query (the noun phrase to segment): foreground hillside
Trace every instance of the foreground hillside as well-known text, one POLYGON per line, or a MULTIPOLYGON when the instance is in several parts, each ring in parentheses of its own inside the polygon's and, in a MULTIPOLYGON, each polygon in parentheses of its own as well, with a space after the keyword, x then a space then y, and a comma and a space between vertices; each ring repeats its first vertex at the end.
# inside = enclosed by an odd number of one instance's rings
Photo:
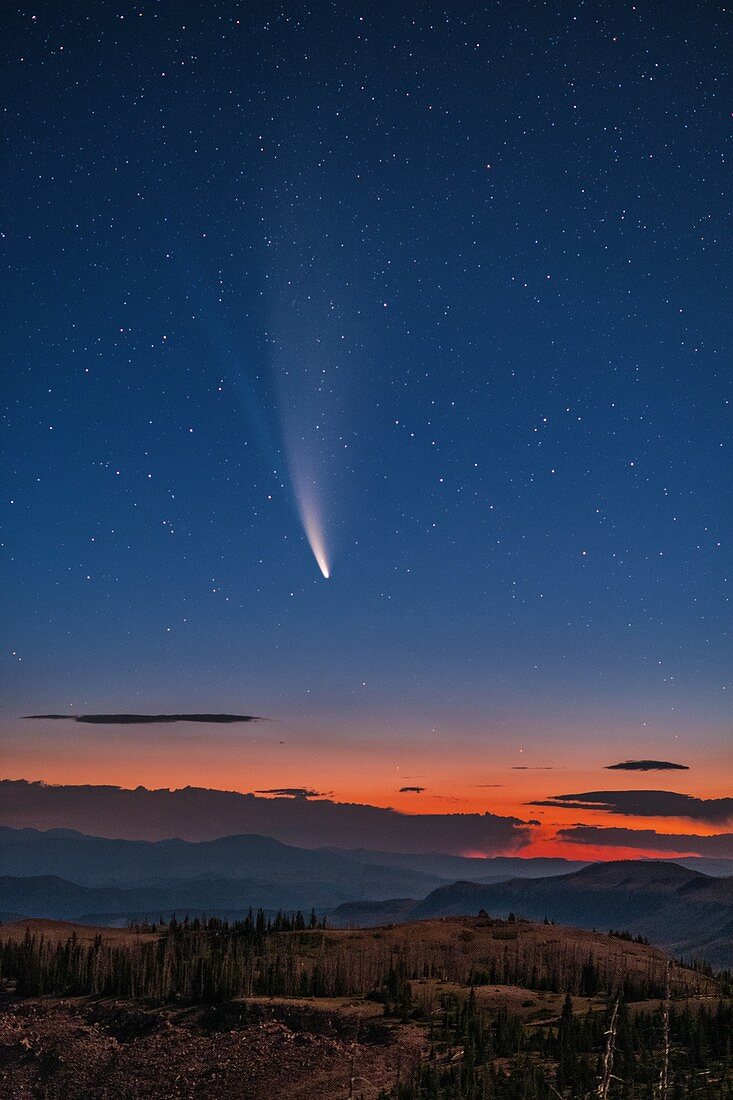
POLYGON ((702 959, 719 968, 733 968, 733 878, 713 878, 663 861, 619 861, 589 866, 571 874, 539 879, 514 880, 486 885, 463 881, 435 889, 422 901, 396 899, 378 905, 361 903, 338 907, 330 919, 339 926, 355 926, 475 913, 481 908, 495 916, 506 916, 511 912, 536 920, 548 919, 587 928, 630 930, 678 956, 702 959))
POLYGON ((0 1099, 7 1100, 218 1100, 229 1096, 338 1100, 576 1100, 592 1093, 613 1100, 649 1100, 668 1052, 669 1100, 695 1095, 703 1100, 731 1100, 733 1080, 727 1047, 733 1016, 724 981, 672 962, 656 949, 618 937, 517 920, 454 918, 362 931, 334 931, 283 918, 270 923, 260 914, 231 928, 217 921, 132 930, 97 929, 38 920, 0 927, 0 1099))
POLYGON ((422 1036, 415 1028, 385 1019, 378 1006, 354 1006, 344 1002, 327 1005, 291 1004, 267 1000, 216 1007, 150 1007, 122 1001, 45 1000, 0 1006, 0 1099, 5 1100, 34 1100, 41 1097, 62 1100, 226 1100, 231 1097, 269 1097, 291 1100, 323 1100, 349 1097, 351 1078, 362 1083, 356 1095, 371 1099, 393 1085, 400 1071, 419 1062, 422 1036))

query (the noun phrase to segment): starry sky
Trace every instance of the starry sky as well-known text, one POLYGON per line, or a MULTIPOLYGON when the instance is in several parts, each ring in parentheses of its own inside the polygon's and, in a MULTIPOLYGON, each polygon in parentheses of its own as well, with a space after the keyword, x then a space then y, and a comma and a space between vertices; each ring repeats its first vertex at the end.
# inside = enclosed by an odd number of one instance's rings
POLYGON ((53 782, 258 789, 311 788, 334 799, 433 814, 489 811, 535 821, 532 852, 657 851, 654 834, 721 834, 731 813, 697 810, 697 800, 730 803, 729 610, 730 170, 729 19, 719 4, 503 1, 484 5, 170 2, 10 5, 3 13, 5 159, 2 237, 4 280, 2 775, 53 782), (28 714, 241 712, 269 719, 259 723, 112 726, 23 719, 28 714), (618 807, 609 793, 632 789, 688 795, 679 814, 649 796, 618 807), (603 770, 635 758, 684 763, 689 771, 603 770), (557 827, 592 829, 562 837, 557 827))

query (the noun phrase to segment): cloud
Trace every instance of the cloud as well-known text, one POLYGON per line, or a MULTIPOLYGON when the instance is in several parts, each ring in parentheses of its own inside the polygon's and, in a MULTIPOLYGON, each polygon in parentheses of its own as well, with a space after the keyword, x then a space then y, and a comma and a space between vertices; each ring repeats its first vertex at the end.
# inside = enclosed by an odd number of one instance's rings
POLYGON ((426 788, 419 786, 407 786, 399 788, 399 793, 420 793, 424 792, 426 788))
POLYGON ((630 760, 614 764, 605 766, 606 770, 648 771, 659 770, 690 770, 687 765, 665 761, 651 760, 630 760))
POLYGON ((258 716, 220 713, 164 714, 101 714, 79 715, 50 714, 22 716, 24 719, 65 720, 83 723, 96 724, 150 724, 184 722, 222 724, 258 721, 263 720, 258 716))
POLYGON ((576 794, 566 794, 553 796, 545 800, 531 801, 529 805, 568 809, 592 810, 613 814, 642 817, 681 817, 712 824, 721 824, 733 818, 733 798, 701 799, 690 795, 660 790, 626 790, 622 791, 599 791, 576 794))
POLYGON ((403 813, 391 808, 302 797, 271 797, 192 787, 175 790, 149 790, 141 786, 133 790, 101 785, 55 786, 21 780, 0 780, 0 825, 16 827, 70 828, 100 836, 155 840, 176 837, 189 840, 201 840, 252 832, 302 847, 362 847, 391 852, 461 854, 469 849, 489 855, 514 853, 531 841, 532 829, 520 818, 484 813, 403 813))
POLYGON ((694 854, 702 856, 721 858, 733 858, 733 833, 727 833, 704 836, 693 834, 672 834, 660 833, 652 829, 638 830, 622 827, 606 827, 582 824, 577 824, 570 827, 559 828, 557 836, 562 841, 588 845, 630 848, 642 851, 670 852, 678 854, 694 854))
POLYGON ((288 788, 278 788, 257 790, 255 794, 273 795, 279 797, 302 798, 304 799, 311 798, 323 797, 323 793, 312 789, 300 787, 290 787, 288 788))
POLYGON ((525 771, 532 770, 554 770, 554 766, 538 766, 534 767, 530 766, 513 766, 511 770, 521 770, 525 771))

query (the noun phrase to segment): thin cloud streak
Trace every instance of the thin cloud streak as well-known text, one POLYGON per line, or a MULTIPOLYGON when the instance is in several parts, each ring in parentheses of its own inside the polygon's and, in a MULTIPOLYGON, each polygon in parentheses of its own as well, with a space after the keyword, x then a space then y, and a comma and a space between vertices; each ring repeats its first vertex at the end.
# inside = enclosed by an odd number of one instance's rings
POLYGON ((672 762, 655 760, 631 760, 605 766, 606 770, 644 771, 681 770, 689 770, 689 766, 682 764, 672 762))
POLYGON ((259 716, 222 713, 193 713, 151 714, 116 713, 108 714, 71 715, 59 714, 43 714, 22 716, 22 720, 58 720, 92 724, 156 724, 184 722, 211 724, 222 724, 243 723, 264 720, 259 716))
POLYGON ((269 795, 281 797, 304 799, 324 797, 326 793, 311 789, 302 787, 286 787, 284 788, 258 789, 254 793, 260 795, 269 795))

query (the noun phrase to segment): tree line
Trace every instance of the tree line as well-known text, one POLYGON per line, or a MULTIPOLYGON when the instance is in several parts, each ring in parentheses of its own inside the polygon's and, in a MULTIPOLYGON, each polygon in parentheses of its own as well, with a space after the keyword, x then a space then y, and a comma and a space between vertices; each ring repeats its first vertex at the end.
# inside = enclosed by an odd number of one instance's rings
MULTIPOLYGON (((663 997, 669 972, 663 956, 651 953, 640 967, 638 959, 627 965, 624 956, 591 952, 558 939, 541 944, 519 938, 506 938, 502 929, 482 947, 480 966, 468 949, 472 935, 454 942, 431 942, 409 932, 397 940, 378 933, 330 932, 314 914, 280 914, 270 919, 261 910, 231 924, 220 919, 172 921, 158 926, 137 926, 138 937, 128 944, 105 939, 101 933, 92 942, 83 942, 73 933, 63 942, 29 929, 22 940, 0 939, 0 981, 13 984, 19 995, 59 994, 68 995, 94 994, 182 1002, 216 1002, 253 994, 295 997, 364 995, 383 987, 391 968, 408 981, 431 980, 455 982, 465 986, 492 984, 591 996, 612 992, 627 1001, 663 997)), ((674 967, 670 994, 680 997, 708 992, 712 983, 704 973, 688 968, 674 967)))

